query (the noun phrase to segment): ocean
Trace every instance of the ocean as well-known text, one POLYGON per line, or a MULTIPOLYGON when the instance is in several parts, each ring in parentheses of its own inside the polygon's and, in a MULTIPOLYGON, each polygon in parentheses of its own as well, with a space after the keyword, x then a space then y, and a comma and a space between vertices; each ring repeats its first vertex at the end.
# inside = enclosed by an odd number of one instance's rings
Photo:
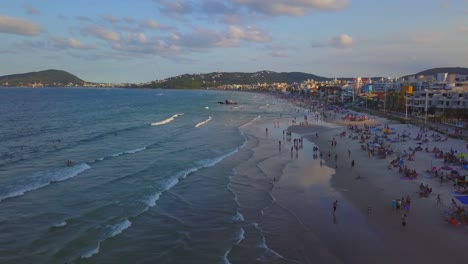
POLYGON ((252 151, 244 151, 247 140, 240 128, 262 120, 278 117, 290 105, 269 95, 240 92, 199 90, 91 89, 68 88, 20 89, 0 89, 0 227, 0 263, 281 263, 285 262, 279 254, 268 248, 266 239, 257 221, 263 213, 260 209, 271 203, 271 196, 250 192, 252 207, 240 210, 237 190, 244 184, 246 188, 271 189, 271 184, 257 186, 232 181, 237 172, 237 167, 251 158, 252 151), (238 105, 221 105, 216 102, 232 99, 238 105))

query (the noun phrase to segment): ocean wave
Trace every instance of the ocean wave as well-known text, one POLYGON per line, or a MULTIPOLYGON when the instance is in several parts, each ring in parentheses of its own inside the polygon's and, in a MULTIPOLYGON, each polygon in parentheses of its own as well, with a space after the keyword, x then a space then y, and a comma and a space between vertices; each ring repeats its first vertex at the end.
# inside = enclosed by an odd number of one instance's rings
POLYGON ((253 123, 262 117, 260 116, 262 115, 259 115, 247 123, 239 127, 240 128, 242 128, 249 125, 253 123))
POLYGON ((24 195, 25 193, 39 189, 47 186, 55 182, 65 181, 66 180, 76 176, 81 173, 91 168, 88 164, 82 163, 77 165, 54 170, 43 171, 37 172, 29 176, 21 178, 21 182, 8 186, 7 186, 5 191, 0 191, 0 202, 7 199, 24 195))
MULTIPOLYGON (((111 155, 111 157, 118 157, 122 155, 129 154, 134 154, 138 152, 140 152, 147 149, 145 148, 147 147, 143 147, 135 149, 122 152, 121 152, 111 155)), ((103 159, 105 159, 104 157, 103 159)))
POLYGON ((245 237, 245 232, 243 228, 240 228, 239 231, 234 238, 236 242, 234 243, 239 244, 245 237))
POLYGON ((244 222, 244 218, 242 214, 240 212, 236 212, 236 215, 232 217, 232 221, 237 222, 244 222))
POLYGON ((129 228, 132 224, 132 222, 127 219, 115 225, 112 225, 108 226, 109 230, 108 229, 108 233, 103 239, 99 240, 96 247, 89 250, 81 254, 81 258, 89 258, 99 253, 101 243, 105 241, 109 238, 114 237, 120 234, 125 230, 129 228))
POLYGON ((62 222, 57 223, 52 226, 54 227, 63 227, 67 225, 68 223, 66 221, 62 221, 62 222))
POLYGON ((278 253, 268 247, 266 241, 264 234, 263 236, 263 231, 261 227, 258 225, 259 224, 255 222, 251 224, 260 232, 262 240, 261 241, 258 245, 259 248, 262 248, 266 250, 275 256, 279 258, 285 259, 284 258, 284 257, 278 253))
POLYGON ((157 126, 166 124, 172 122, 176 117, 181 116, 185 113, 179 113, 181 114, 176 114, 171 117, 159 122, 155 122, 150 124, 152 126, 157 126))
POLYGON ((194 126, 197 128, 206 124, 207 123, 212 120, 212 118, 210 115, 208 119, 197 124, 194 126))
POLYGON ((129 131, 131 131, 146 127, 146 125, 137 125, 139 126, 135 126, 119 129, 110 131, 102 133, 92 137, 80 140, 76 143, 80 144, 83 143, 91 142, 110 136, 118 136, 118 133, 129 131))

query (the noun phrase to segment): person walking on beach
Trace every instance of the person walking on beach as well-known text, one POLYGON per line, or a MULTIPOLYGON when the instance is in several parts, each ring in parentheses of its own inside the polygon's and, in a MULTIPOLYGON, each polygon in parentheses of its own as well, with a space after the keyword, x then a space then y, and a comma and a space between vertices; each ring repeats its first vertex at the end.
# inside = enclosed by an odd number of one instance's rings
POLYGON ((441 199, 440 194, 438 194, 437 199, 437 205, 441 204, 441 199))
POLYGON ((355 164, 355 162, 356 161, 352 160, 351 165, 352 168, 354 168, 355 164))
POLYGON ((337 208, 337 204, 338 202, 336 199, 334 203, 333 201, 333 214, 335 214, 337 208))
POLYGON ((279 142, 279 150, 281 153, 281 139, 279 142))
POLYGON ((349 148, 348 150, 348 158, 350 158, 351 154, 351 152, 349 148))
POLYGON ((401 219, 402 221, 402 226, 405 227, 406 225, 406 216, 407 218, 406 214, 403 214, 401 219))
POLYGON ((335 157, 335 162, 337 162, 338 156, 336 152, 335 157))

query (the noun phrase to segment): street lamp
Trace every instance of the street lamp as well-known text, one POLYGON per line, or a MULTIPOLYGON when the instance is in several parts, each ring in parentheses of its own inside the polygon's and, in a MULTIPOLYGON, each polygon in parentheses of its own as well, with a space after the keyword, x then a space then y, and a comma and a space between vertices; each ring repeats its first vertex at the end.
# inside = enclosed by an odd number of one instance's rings
POLYGON ((384 83, 384 115, 386 112, 386 91, 387 87, 384 83))
POLYGON ((429 90, 425 89, 426 96, 425 97, 425 118, 424 125, 426 126, 427 121, 428 105, 428 91, 429 90))
POLYGON ((408 95, 406 92, 405 97, 405 107, 406 105, 405 118, 406 122, 405 122, 407 125, 408 121, 408 95))

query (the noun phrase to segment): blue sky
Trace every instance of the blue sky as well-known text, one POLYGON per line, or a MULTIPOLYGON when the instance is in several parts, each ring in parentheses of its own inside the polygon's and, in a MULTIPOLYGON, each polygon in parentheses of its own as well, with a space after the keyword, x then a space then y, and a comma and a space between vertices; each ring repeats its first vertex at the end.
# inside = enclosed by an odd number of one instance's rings
POLYGON ((0 75, 51 69, 64 69, 87 81, 104 82, 144 82, 187 73, 202 73, 218 71, 234 71, 249 72, 268 70, 285 72, 300 71, 327 77, 387 76, 396 77, 435 67, 457 66, 468 67, 468 0, 231 0, 40 0, 10 1, 2 0, 0 6, 0 75))

